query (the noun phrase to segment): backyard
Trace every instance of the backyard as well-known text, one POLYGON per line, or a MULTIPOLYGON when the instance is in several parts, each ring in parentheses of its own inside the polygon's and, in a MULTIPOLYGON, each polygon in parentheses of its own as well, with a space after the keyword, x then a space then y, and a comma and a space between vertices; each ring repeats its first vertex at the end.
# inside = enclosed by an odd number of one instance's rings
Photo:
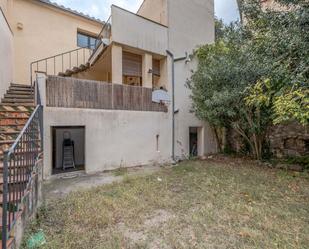
POLYGON ((123 177, 123 181, 86 190, 79 191, 68 194, 65 198, 60 198, 47 203, 40 211, 37 220, 33 222, 27 231, 24 245, 30 235, 42 230, 46 237, 46 243, 40 248, 87 249, 147 248, 151 249, 226 248, 309 248, 309 181, 307 173, 298 173, 272 169, 249 161, 237 159, 227 160, 220 160, 192 161, 184 162, 174 167, 164 167, 154 173, 144 176, 130 176, 125 169, 114 173, 123 177))

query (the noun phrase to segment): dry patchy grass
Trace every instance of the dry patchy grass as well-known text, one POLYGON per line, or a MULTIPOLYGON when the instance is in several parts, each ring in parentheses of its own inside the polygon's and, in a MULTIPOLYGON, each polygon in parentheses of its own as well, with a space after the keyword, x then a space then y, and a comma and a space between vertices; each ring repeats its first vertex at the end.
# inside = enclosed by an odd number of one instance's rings
POLYGON ((89 191, 77 192, 70 194, 65 198, 46 205, 41 211, 38 219, 27 231, 28 235, 41 228, 45 233, 48 240, 43 249, 123 249, 138 249, 147 248, 151 249, 230 248, 309 248, 309 180, 302 177, 293 177, 291 173, 256 167, 249 162, 245 162, 238 165, 231 165, 225 162, 212 162, 190 161, 185 162, 174 168, 164 169, 158 173, 149 176, 139 177, 130 177, 126 176, 123 182, 95 188, 89 191))

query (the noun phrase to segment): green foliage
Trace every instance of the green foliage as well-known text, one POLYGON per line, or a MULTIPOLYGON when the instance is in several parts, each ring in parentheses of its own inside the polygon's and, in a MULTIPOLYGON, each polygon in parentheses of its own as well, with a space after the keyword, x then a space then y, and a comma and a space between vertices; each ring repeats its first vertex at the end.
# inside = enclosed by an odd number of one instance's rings
POLYGON ((309 9, 304 1, 296 1, 280 0, 284 11, 268 10, 262 10, 257 0, 251 0, 244 4, 242 8, 246 20, 244 26, 236 23, 224 27, 220 21, 216 23, 216 40, 214 44, 206 45, 198 49, 195 54, 199 62, 198 68, 189 81, 188 86, 192 90, 193 110, 200 119, 206 120, 216 129, 224 127, 232 127, 240 134, 249 146, 251 154, 257 158, 261 158, 268 128, 272 123, 276 124, 292 120, 298 121, 304 125, 308 125, 309 53, 309 9))
POLYGON ((300 157, 289 157, 286 161, 287 163, 292 164, 298 164, 302 166, 306 169, 309 170, 309 156, 304 156, 300 157))
POLYGON ((275 98, 274 103, 274 123, 277 124, 291 120, 291 119, 299 121, 302 125, 309 125, 309 89, 302 87, 295 90, 292 90, 279 96, 275 98))

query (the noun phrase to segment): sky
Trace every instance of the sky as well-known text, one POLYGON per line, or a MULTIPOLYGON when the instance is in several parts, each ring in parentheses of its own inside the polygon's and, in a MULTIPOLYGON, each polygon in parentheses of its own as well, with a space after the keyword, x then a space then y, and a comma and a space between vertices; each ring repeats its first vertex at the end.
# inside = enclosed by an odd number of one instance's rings
MULTIPOLYGON (((110 13, 110 7, 113 3, 118 6, 129 10, 133 12, 136 12, 143 1, 144 0, 86 0, 88 1, 82 0, 50 0, 52 1, 70 8, 100 19, 104 21, 109 17, 110 13)), ((237 8, 236 0, 215 0, 215 15, 226 23, 237 20, 239 16, 237 8)))

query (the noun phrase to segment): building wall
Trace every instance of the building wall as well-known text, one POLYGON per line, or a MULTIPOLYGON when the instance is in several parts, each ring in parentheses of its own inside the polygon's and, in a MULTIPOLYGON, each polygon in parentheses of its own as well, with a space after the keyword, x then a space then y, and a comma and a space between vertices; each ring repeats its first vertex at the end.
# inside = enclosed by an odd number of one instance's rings
POLYGON ((51 126, 85 126, 85 167, 86 173, 92 173, 115 169, 122 167, 128 167, 168 162, 171 161, 171 127, 168 114, 157 112, 112 111, 106 110, 74 109, 56 108, 44 107, 44 114, 44 177, 48 179, 51 175, 52 163, 52 139, 51 126), (159 134, 159 150, 157 150, 156 137, 159 134))
MULTIPOLYGON (((58 54, 77 48, 77 30, 80 29, 97 35, 103 26, 98 22, 92 21, 46 5, 32 0, 11 0, 8 10, 10 14, 10 22, 14 35, 15 61, 15 67, 14 80, 16 83, 29 84, 30 78, 30 63, 34 61, 58 54)), ((44 66, 41 70, 45 70, 44 66)))
POLYGON ((168 45, 167 36, 168 29, 166 27, 148 20, 132 13, 115 6, 112 6, 112 41, 117 43, 126 45, 135 48, 147 51, 153 53, 161 55, 166 55, 166 49, 168 45))
POLYGON ((168 21, 167 14, 168 16, 167 9, 167 1, 169 0, 145 0, 138 11, 137 14, 144 17, 154 21, 162 24, 168 26, 168 21))
POLYGON ((0 98, 2 98, 9 86, 12 81, 13 77, 13 63, 14 53, 13 46, 13 34, 11 31, 6 19, 5 13, 2 9, 2 7, 5 7, 3 1, 1 1, 0 16, 0 98))
POLYGON ((3 13, 5 14, 3 15, 7 15, 8 1, 9 0, 0 0, 0 8, 1 8, 3 13))
MULTIPOLYGON (((193 50, 197 48, 201 45, 214 42, 214 4, 213 0, 194 0, 190 1, 184 0, 168 0, 168 14, 169 30, 168 34, 169 46, 169 50, 174 54, 175 58, 183 57, 187 54, 192 54, 193 50)), ((204 140, 203 154, 207 154, 216 152, 216 141, 213 133, 208 124, 197 119, 194 113, 190 113, 192 102, 190 98, 190 90, 185 86, 187 79, 191 78, 192 70, 197 70, 197 60, 190 61, 182 60, 175 63, 175 109, 180 111, 175 115, 176 123, 176 143, 175 141, 176 154, 179 158, 187 157, 189 153, 189 127, 198 127, 202 129, 204 140)), ((171 68, 171 61, 169 66, 171 68)))
POLYGON ((153 164, 156 163, 162 164, 171 162, 172 146, 172 135, 171 114, 162 112, 127 111, 83 109, 46 107, 46 76, 43 74, 38 74, 37 80, 44 112, 44 133, 43 137, 44 143, 44 179, 50 178, 52 171, 52 127, 58 126, 80 126, 85 127, 85 167, 86 173, 93 173, 116 169, 120 167, 128 167, 153 164), (157 134, 159 136, 157 144, 157 134))

